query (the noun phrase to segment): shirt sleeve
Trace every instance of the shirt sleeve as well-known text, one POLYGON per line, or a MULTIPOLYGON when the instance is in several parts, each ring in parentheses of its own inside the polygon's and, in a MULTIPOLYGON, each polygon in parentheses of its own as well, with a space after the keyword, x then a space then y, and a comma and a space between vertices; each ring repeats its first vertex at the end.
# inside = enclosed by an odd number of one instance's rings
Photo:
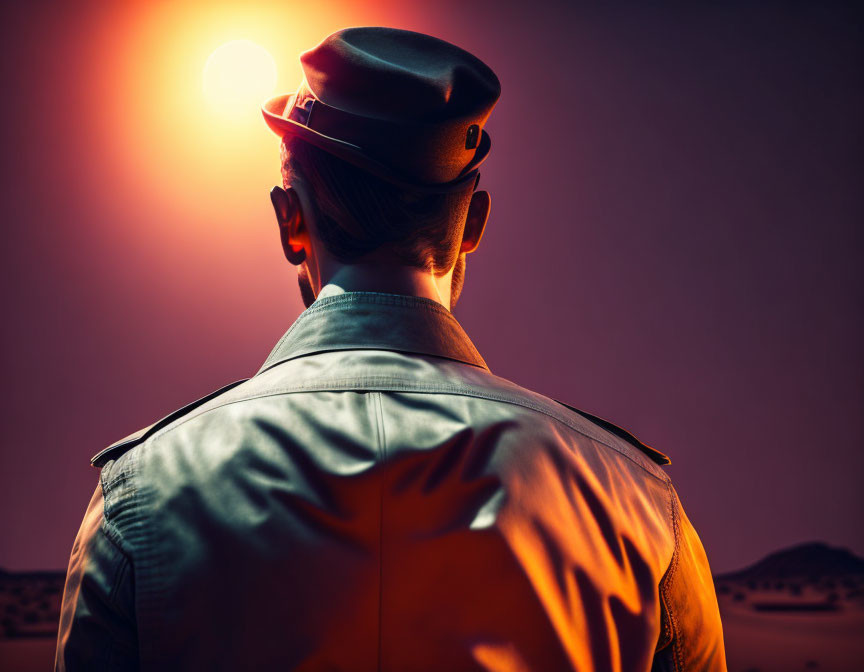
POLYGON ((698 670, 706 672, 727 672, 725 650, 719 609, 708 559, 698 534, 686 514, 674 489, 670 486, 672 502, 672 520, 676 538, 676 546, 672 561, 661 584, 662 608, 664 616, 664 630, 669 632, 668 642, 656 655, 651 672, 682 672, 688 670, 698 670))
POLYGON ((104 525, 104 503, 101 483, 93 494, 72 548, 62 603, 55 661, 55 672, 86 670, 138 670, 138 652, 134 605, 134 579, 131 560, 123 551, 116 540, 109 538, 104 525))

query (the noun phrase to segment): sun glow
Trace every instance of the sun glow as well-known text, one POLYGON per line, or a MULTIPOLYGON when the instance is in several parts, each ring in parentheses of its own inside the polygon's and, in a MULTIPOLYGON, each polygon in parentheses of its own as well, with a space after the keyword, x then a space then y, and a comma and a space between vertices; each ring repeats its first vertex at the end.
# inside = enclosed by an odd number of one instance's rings
POLYGON ((205 63, 203 75, 203 90, 208 102, 219 111, 234 114, 253 110, 257 115, 257 106, 268 96, 273 93, 277 79, 276 63, 271 55, 266 49, 255 43, 248 40, 232 40, 215 49, 205 63))
POLYGON ((93 12, 95 37, 86 64, 88 86, 104 93, 88 116, 88 145, 100 147, 102 163, 98 173, 93 168, 93 193, 104 194, 105 184, 111 182, 116 206, 148 194, 147 226, 110 227, 105 216, 104 235, 116 236, 117 245, 130 242, 164 247, 164 240, 183 238, 193 244, 232 245, 235 254, 247 244, 259 245, 256 256, 269 249, 256 222, 267 221, 272 211, 266 192, 272 184, 280 184, 279 141, 263 121, 260 105, 270 96, 295 90, 303 77, 299 54, 344 25, 389 25, 397 20, 389 9, 370 17, 368 5, 350 0, 334 0, 324 13, 315 5, 254 0, 241 3, 190 0, 182 2, 132 0, 110 4, 112 12, 93 12))

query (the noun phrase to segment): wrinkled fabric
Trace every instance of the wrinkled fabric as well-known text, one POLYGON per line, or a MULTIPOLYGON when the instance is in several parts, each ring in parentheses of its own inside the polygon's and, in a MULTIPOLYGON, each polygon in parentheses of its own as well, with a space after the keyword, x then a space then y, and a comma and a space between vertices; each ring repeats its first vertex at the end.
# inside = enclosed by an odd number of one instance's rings
POLYGON ((73 550, 63 603, 56 669, 229 670, 577 670, 582 671, 725 670, 722 631, 708 562, 700 541, 661 463, 663 456, 557 402, 494 375, 451 313, 430 299, 372 292, 322 293, 288 330, 256 376, 119 443, 95 459, 102 467, 99 484, 73 550))

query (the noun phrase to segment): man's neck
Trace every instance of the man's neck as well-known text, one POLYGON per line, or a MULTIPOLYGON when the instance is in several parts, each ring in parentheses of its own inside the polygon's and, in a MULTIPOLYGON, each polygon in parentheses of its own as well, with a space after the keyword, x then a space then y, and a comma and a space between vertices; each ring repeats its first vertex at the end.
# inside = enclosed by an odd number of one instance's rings
POLYGON ((425 297, 440 303, 449 310, 450 306, 450 274, 437 278, 429 271, 418 268, 400 265, 379 264, 366 264, 339 265, 326 279, 322 277, 322 285, 318 297, 344 292, 363 291, 401 294, 425 297))

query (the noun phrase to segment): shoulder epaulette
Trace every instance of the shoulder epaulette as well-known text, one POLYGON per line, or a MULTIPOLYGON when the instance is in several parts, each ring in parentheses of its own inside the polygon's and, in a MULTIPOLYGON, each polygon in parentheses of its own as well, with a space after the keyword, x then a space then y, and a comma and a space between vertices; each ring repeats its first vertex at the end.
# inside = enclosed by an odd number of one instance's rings
POLYGON ((143 442, 161 429, 211 400, 241 384, 249 379, 244 379, 232 383, 221 388, 171 413, 155 423, 139 430, 102 450, 91 459, 91 465, 98 468, 102 467, 109 461, 117 458, 131 448, 143 442))
POLYGON ((554 400, 558 403, 575 412, 634 446, 644 453, 656 463, 660 465, 667 465, 671 464, 671 460, 668 456, 657 450, 643 443, 630 433, 608 421, 576 408, 559 400, 554 400))

